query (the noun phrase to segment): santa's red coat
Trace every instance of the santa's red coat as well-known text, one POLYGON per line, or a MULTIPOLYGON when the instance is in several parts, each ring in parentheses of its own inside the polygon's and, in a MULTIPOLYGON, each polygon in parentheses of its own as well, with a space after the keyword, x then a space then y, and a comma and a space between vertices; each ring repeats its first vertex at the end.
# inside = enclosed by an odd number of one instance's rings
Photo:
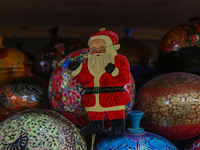
MULTIPOLYGON (((118 75, 114 76, 113 77, 111 73, 109 73, 106 72, 101 75, 99 83, 100 83, 100 87, 115 87, 124 86, 129 82, 129 78, 130 70, 129 63, 126 57, 118 54, 118 55, 115 56, 115 62, 114 66, 118 68, 120 70, 119 71, 118 75)), ((123 92, 103 93, 99 94, 99 102, 102 107, 108 107, 125 105, 130 102, 130 96, 128 91, 121 91, 123 92)), ((82 68, 81 71, 74 77, 85 87, 94 87, 94 76, 89 72, 88 65, 88 60, 86 60, 86 62, 82 64, 82 68)), ((88 107, 93 107, 95 104, 95 95, 93 94, 87 94, 82 97, 82 102, 83 106, 88 107)))

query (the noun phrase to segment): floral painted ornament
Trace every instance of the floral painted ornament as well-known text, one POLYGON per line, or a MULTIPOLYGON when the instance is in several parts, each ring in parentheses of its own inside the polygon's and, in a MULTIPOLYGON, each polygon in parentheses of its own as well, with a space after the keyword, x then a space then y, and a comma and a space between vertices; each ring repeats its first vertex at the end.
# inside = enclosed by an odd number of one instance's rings
POLYGON ((57 113, 53 111, 49 110, 32 110, 30 111, 25 111, 14 115, 0 124, 0 149, 18 150, 27 149, 43 150, 43 149, 66 150, 66 149, 73 150, 87 150, 86 145, 77 128, 68 120, 57 113))
MULTIPOLYGON (((57 67, 51 76, 49 84, 49 98, 53 109, 67 118, 74 123, 77 127, 81 128, 85 126, 89 123, 88 117, 84 107, 81 102, 82 97, 85 91, 83 86, 74 78, 72 77, 71 72, 68 68, 69 61, 72 60, 80 60, 82 64, 83 63, 85 62, 88 57, 89 51, 88 47, 84 49, 81 49, 72 53, 64 58, 65 59, 61 60, 57 67)), ((126 106, 126 112, 131 111, 134 103, 135 93, 135 84, 131 74, 130 73, 130 78, 129 82, 125 87, 126 90, 128 90, 131 96, 131 102, 129 102, 126 106)), ((106 128, 110 127, 109 122, 105 124, 106 128)))
POLYGON ((179 71, 192 73, 199 74, 200 70, 199 65, 200 67, 200 39, 199 41, 200 35, 200 19, 190 19, 190 20, 184 23, 178 25, 173 28, 166 33, 163 37, 158 48, 158 62, 159 70, 166 73, 169 72, 174 72, 179 71))

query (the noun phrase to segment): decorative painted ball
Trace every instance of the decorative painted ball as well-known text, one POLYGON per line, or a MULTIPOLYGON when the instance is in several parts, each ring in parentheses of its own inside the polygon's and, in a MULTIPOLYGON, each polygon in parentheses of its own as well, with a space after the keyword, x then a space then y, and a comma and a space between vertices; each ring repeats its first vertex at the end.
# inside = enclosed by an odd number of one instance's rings
POLYGON ((167 72, 175 72, 179 71, 200 74, 200 47, 199 49, 200 43, 199 37, 200 35, 200 19, 196 20, 192 19, 184 23, 178 25, 173 28, 166 33, 162 39, 159 46, 158 51, 158 62, 159 70, 166 73, 167 72))
POLYGON ((125 132, 124 136, 120 138, 114 139, 109 139, 108 137, 104 139, 99 143, 95 145, 94 150, 145 150, 149 149, 158 150, 178 150, 171 142, 164 138, 160 136, 149 132, 145 132, 143 128, 139 128, 139 124, 141 117, 141 112, 137 111, 135 111, 136 117, 140 116, 137 119, 133 121, 138 123, 134 123, 133 128, 127 128, 129 129, 128 132, 125 132), (138 120, 138 119, 139 119, 139 123, 138 120))
POLYGON ((0 121, 4 120, 13 114, 22 111, 29 109, 34 109, 36 108, 41 109, 46 108, 50 108, 50 106, 48 96, 48 82, 46 82, 39 77, 33 76, 25 76, 21 77, 15 78, 14 79, 0 86, 0 121))
POLYGON ((149 46, 143 41, 132 37, 132 35, 133 29, 129 28, 127 28, 123 31, 125 31, 126 37, 120 39, 120 45, 122 50, 119 51, 119 53, 125 56, 126 56, 129 61, 130 66, 130 70, 134 78, 136 84, 136 88, 138 88, 138 86, 147 80, 156 73, 156 69, 155 65, 157 62, 157 51, 152 48, 149 46))
POLYGON ((51 40, 38 51, 35 58, 35 64, 34 71, 36 75, 49 79, 52 73, 56 68, 60 60, 61 60, 67 55, 74 51, 83 47, 83 43, 80 40, 76 39, 71 39, 63 38, 57 33, 58 29, 59 28, 53 28, 48 31, 53 35, 51 36, 53 36, 51 40))
POLYGON ((24 74, 25 70, 23 63, 24 62, 28 60, 28 58, 24 53, 17 49, 5 47, 3 44, 3 39, 4 38, 0 37, 0 84, 2 84, 4 82, 8 81, 13 78, 16 77, 22 76, 24 74))
MULTIPOLYGON (((79 59, 83 63, 88 57, 89 52, 89 48, 84 48, 86 49, 81 49, 72 53, 64 58, 65 59, 61 60, 57 67, 52 74, 50 79, 49 86, 49 98, 50 102, 52 105, 53 109, 63 115, 71 121, 78 127, 82 127, 86 126, 89 122, 85 109, 81 103, 81 98, 84 93, 84 88, 76 79, 72 77, 71 72, 68 68, 68 62, 71 60, 75 60, 79 59)), ((130 79, 129 83, 125 86, 125 89, 129 91, 131 96, 131 102, 126 105, 126 111, 130 111, 132 108, 134 103, 135 93, 135 84, 131 74, 130 75, 130 79)), ((108 125, 106 126, 109 126, 109 122, 108 125)))
POLYGON ((83 139, 79 133, 77 128, 71 122, 55 112, 50 110, 32 110, 30 111, 25 111, 14 115, 0 124, 0 149, 20 150, 25 149, 45 149, 64 150, 68 149, 69 150, 86 150, 86 146, 83 139))
POLYGON ((158 76, 152 80, 146 83, 138 92, 136 98, 136 103, 137 107, 136 108, 140 110, 145 112, 143 120, 143 125, 146 129, 172 140, 182 140, 192 138, 200 134, 200 127, 199 129, 200 123, 200 76, 189 73, 177 72, 175 73, 171 73, 158 76))

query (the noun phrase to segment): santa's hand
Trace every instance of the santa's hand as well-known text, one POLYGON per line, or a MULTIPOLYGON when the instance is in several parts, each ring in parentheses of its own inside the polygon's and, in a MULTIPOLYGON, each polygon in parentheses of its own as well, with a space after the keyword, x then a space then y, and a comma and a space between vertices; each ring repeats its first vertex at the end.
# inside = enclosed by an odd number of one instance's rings
POLYGON ((113 63, 108 63, 106 67, 105 66, 105 71, 108 73, 112 73, 114 71, 115 67, 113 63))
POLYGON ((69 61, 68 66, 69 70, 73 71, 77 69, 80 65, 81 64, 79 59, 75 59, 77 60, 69 61))

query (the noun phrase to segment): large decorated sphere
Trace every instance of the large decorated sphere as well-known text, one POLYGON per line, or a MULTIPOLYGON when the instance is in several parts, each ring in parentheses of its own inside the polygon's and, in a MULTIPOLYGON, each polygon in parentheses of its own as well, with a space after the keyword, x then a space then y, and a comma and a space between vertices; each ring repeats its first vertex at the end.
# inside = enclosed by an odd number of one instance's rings
POLYGON ((107 138, 103 139, 100 143, 98 143, 94 149, 95 150, 144 150, 148 149, 159 150, 178 150, 171 142, 164 138, 155 134, 149 132, 145 132, 141 134, 136 135, 125 132, 125 134, 123 137, 111 140, 112 139, 107 138))
POLYGON ((23 62, 27 61, 28 59, 28 58, 24 53, 17 49, 5 47, 3 44, 3 39, 4 38, 0 37, 0 84, 4 83, 4 82, 8 81, 13 78, 16 77, 22 76, 25 72, 25 68, 23 64, 23 62))
MULTIPOLYGON (((76 125, 80 127, 86 126, 89 122, 85 109, 81 103, 81 98, 84 93, 84 89, 80 83, 74 78, 72 77, 71 72, 68 68, 68 62, 71 60, 75 60, 80 59, 81 62, 83 62, 87 59, 89 52, 89 48, 84 48, 86 49, 81 49, 72 53, 64 58, 65 59, 61 60, 54 72, 52 73, 49 85, 49 98, 50 102, 52 105, 53 109, 63 115, 70 120, 76 125)), ((130 111, 132 108, 134 103, 135 93, 135 86, 134 81, 131 74, 130 75, 130 79, 129 83, 125 86, 125 89, 129 91, 131 96, 131 102, 126 105, 126 111, 130 111)))
POLYGON ((158 62, 159 70, 166 73, 167 72, 175 72, 179 71, 200 74, 200 47, 199 49, 200 43, 200 39, 199 41, 200 35, 200 20, 195 20, 191 19, 191 20, 176 26, 167 32, 162 39, 159 46, 158 51, 158 62))
POLYGON ((34 109, 38 108, 39 109, 50 108, 50 106, 48 96, 48 82, 46 82, 39 77, 37 77, 33 75, 29 76, 26 76, 15 78, 7 82, 0 86, 0 121, 4 120, 13 114, 22 111, 29 109, 34 109))
POLYGON ((178 73, 172 73, 161 75, 146 83, 138 92, 136 97, 137 109, 145 112, 143 120, 143 126, 147 129, 153 132, 166 137, 167 138, 173 140, 180 140, 192 138, 200 134, 200 76, 189 73, 176 72, 178 73))
POLYGON ((35 58, 35 62, 34 71, 36 75, 49 79, 52 73, 57 67, 57 65, 59 62, 61 60, 67 55, 74 51, 83 47, 83 43, 79 40, 77 39, 73 39, 63 38, 56 32, 58 32, 58 28, 53 28, 49 30, 51 33, 53 37, 50 40, 50 41, 45 44, 37 53, 35 58))
POLYGON ((52 110, 32 110, 30 111, 25 111, 21 113, 14 115, 0 124, 0 149, 3 150, 41 150, 47 149, 50 150, 86 150, 86 146, 83 139, 79 133, 77 128, 71 122, 52 110))
POLYGON ((134 111, 129 113, 135 113, 136 116, 133 117, 137 117, 132 120, 133 121, 132 128, 128 128, 128 130, 129 131, 125 132, 124 136, 116 139, 111 139, 108 137, 102 140, 102 141, 95 145, 94 150, 178 150, 175 145, 168 140, 163 137, 160 136, 153 133, 148 132, 144 131, 144 129, 139 127, 139 123, 143 113, 139 111, 134 111))

